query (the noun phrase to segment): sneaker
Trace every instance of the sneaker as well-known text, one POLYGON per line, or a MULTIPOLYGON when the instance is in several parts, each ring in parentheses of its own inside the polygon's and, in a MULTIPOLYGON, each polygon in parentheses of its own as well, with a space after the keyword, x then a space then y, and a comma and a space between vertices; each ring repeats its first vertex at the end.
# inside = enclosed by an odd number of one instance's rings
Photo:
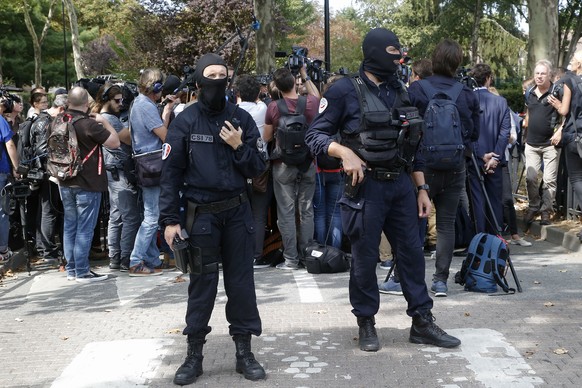
MULTIPOLYGON (((92 271, 89 272, 89 273, 80 277, 76 277, 76 281, 79 283, 90 283, 102 281, 107 279, 109 275, 103 274, 105 275, 98 274, 92 271)), ((68 280, 70 275, 67 276, 68 280)))
POLYGON ((10 249, 6 249, 8 250, 0 254, 0 264, 3 264, 7 262, 14 254, 10 249))
POLYGON ((293 263, 286 260, 283 262, 279 263, 276 267, 277 269, 290 270, 298 270, 299 268, 299 264, 297 263, 293 263))
POLYGON ((120 268, 119 268, 121 272, 127 272, 129 271, 129 267, 130 261, 129 257, 125 258, 123 258, 121 259, 120 268))
POLYGON ((67 275, 67 281, 72 281, 76 280, 76 276, 73 274, 74 275, 68 274, 67 275))
POLYGON ((535 217, 538 215, 538 211, 532 210, 528 210, 524 218, 524 221, 526 225, 526 229, 530 229, 529 228, 533 222, 535 217))
POLYGON ((436 320, 430 311, 423 314, 415 314, 412 321, 413 321, 410 332, 409 342, 419 344, 427 344, 447 348, 453 348, 459 346, 462 342, 457 338, 449 335, 437 325, 433 322, 436 320))
POLYGON ((254 269, 258 269, 270 267, 271 263, 271 262, 262 257, 258 259, 255 259, 253 263, 253 267, 254 269))
POLYGON ((379 266, 380 269, 386 270, 390 270, 393 264, 393 260, 385 260, 387 261, 382 261, 379 266))
POLYGON ((541 213, 541 218, 540 225, 550 225, 551 223, 550 216, 549 212, 545 211, 541 213))
POLYGON ((436 297, 446 297, 447 295, 448 289, 446 283, 447 282, 439 281, 434 281, 431 287, 431 291, 435 296, 436 297))
POLYGON ((156 268, 158 269, 147 267, 143 261, 142 261, 137 265, 133 266, 129 268, 129 276, 132 277, 138 277, 153 276, 160 275, 163 273, 162 269, 156 268))
POLYGON ((526 247, 532 246, 532 243, 525 240, 526 239, 520 238, 518 239, 512 239, 510 240, 510 244, 514 245, 518 245, 526 247))
POLYGON ((400 283, 395 281, 393 277, 389 277, 391 278, 386 282, 379 284, 379 292, 384 294, 399 295, 403 295, 402 289, 400 283))

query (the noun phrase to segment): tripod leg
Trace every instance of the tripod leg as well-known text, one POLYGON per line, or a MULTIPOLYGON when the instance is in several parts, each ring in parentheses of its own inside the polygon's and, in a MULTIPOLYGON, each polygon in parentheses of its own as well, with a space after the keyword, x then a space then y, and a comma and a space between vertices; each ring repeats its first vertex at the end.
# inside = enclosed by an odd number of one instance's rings
POLYGON ((387 282, 390 278, 394 270, 396 264, 395 259, 395 258, 392 259, 393 263, 389 270, 387 275, 384 281, 385 282, 387 282))
POLYGON ((518 278, 511 259, 508 255, 507 261, 516 285, 518 292, 522 293, 522 288, 520 282, 518 278))

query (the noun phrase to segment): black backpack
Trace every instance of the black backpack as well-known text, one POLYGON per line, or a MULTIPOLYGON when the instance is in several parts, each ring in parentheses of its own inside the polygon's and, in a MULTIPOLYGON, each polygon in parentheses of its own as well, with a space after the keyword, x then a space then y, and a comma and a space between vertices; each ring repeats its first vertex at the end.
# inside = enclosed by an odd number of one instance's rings
POLYGON ((289 112, 285 99, 277 99, 277 105, 280 115, 277 130, 275 134, 277 150, 275 151, 284 163, 288 165, 295 166, 304 165, 310 158, 310 152, 305 142, 305 136, 308 126, 304 113, 307 105, 307 98, 304 96, 299 96, 295 112, 289 112))
POLYGON ((36 115, 26 119, 26 120, 19 125, 18 134, 17 152, 19 156, 19 160, 21 164, 26 165, 30 167, 36 167, 36 164, 34 163, 35 153, 34 147, 31 143, 31 138, 30 134, 32 125, 37 119, 40 116, 36 115))
POLYGON ((424 158, 426 167, 435 170, 460 170, 464 164, 464 143, 463 139, 466 134, 462 124, 456 102, 463 88, 461 83, 455 82, 449 90, 444 91, 435 89, 428 80, 420 80, 419 83, 429 101, 423 118, 425 122, 425 131, 421 140, 420 151, 424 158))

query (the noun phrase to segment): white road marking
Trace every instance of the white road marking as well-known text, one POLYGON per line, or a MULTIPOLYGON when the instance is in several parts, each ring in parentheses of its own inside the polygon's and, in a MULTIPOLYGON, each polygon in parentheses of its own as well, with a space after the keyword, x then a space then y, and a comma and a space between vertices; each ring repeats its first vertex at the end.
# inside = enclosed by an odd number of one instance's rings
MULTIPOLYGON (((448 333, 459 338, 462 342, 461 346, 454 350, 429 347, 421 348, 422 351, 433 353, 435 358, 459 357, 468 361, 467 368, 474 372, 475 379, 487 387, 494 387, 509 386, 513 388, 531 388, 545 383, 542 378, 535 376, 535 372, 514 347, 499 332, 488 329, 456 329, 448 330, 448 333)), ((465 376, 453 376, 453 381, 464 381, 465 376)))
POLYGON ((125 388, 146 387, 147 379, 153 378, 157 368, 161 365, 161 361, 169 346, 173 344, 175 340, 167 339, 148 339, 144 340, 130 340, 103 342, 95 342, 87 344, 83 349, 65 369, 61 375, 52 383, 51 388, 68 388, 72 387, 81 388, 85 387, 98 388, 125 388))
POLYGON ((318 303, 323 302, 323 298, 315 280, 312 274, 311 274, 306 271, 292 271, 296 283, 299 291, 300 299, 301 303, 318 303))

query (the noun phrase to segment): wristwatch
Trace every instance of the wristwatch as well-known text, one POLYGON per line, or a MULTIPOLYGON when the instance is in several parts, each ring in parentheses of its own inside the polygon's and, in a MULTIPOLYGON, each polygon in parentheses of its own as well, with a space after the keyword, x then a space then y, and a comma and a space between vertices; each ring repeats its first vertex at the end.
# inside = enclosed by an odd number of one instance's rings
POLYGON ((428 192, 430 188, 428 184, 424 183, 426 184, 424 184, 417 186, 417 191, 424 190, 426 190, 428 192))
POLYGON ((311 81, 311 77, 308 76, 307 75, 303 81, 304 82, 311 81))

